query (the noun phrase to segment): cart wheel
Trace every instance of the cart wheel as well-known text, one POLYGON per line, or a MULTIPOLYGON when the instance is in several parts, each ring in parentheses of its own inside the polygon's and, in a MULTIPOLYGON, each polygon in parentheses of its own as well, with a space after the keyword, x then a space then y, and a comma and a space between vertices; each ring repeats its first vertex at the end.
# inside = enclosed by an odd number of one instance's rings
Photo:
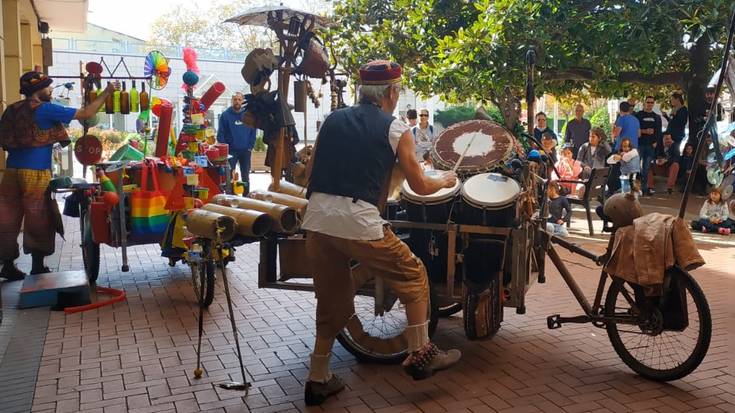
MULTIPOLYGON (((372 296, 357 294, 354 300, 355 313, 346 326, 336 338, 342 346, 355 356, 358 361, 370 363, 392 364, 401 362, 407 355, 407 343, 403 335, 407 325, 405 306, 397 300, 390 308, 381 315, 375 315, 375 298, 372 296)), ((429 319, 429 337, 433 336, 436 329, 438 319, 436 309, 430 309, 431 313, 429 319)), ((355 286, 360 289, 360 285, 355 286)), ((368 287, 367 283, 363 284, 368 287)))
POLYGON ((81 246, 84 269, 90 283, 94 284, 98 280, 100 261, 100 245, 93 242, 92 235, 92 231, 90 221, 90 214, 89 209, 84 209, 80 216, 80 229, 82 236, 82 241, 81 246))
POLYGON ((657 381, 667 381, 676 380, 686 376, 698 367, 708 351, 712 332, 711 312, 703 292, 691 275, 677 267, 666 271, 666 278, 670 279, 672 290, 678 293, 666 295, 667 303, 658 302, 661 298, 646 297, 641 288, 630 284, 616 277, 607 293, 605 305, 605 317, 634 318, 634 323, 618 323, 609 320, 606 325, 608 336, 616 352, 627 366, 644 378, 657 381))
POLYGON ((200 305, 207 307, 212 303, 214 295, 215 275, 215 265, 213 261, 209 260, 204 262, 189 262, 192 273, 192 284, 195 295, 200 305), (204 277, 204 291, 200 291, 202 284, 202 277, 204 277))

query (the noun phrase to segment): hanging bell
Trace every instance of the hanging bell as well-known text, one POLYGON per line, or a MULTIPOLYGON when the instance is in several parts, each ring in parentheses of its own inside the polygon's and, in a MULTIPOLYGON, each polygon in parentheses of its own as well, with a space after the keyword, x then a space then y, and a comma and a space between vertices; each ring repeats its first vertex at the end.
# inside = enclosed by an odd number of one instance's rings
POLYGON ((302 113, 306 111, 307 93, 307 80, 295 80, 294 83, 294 111, 297 112, 302 113))

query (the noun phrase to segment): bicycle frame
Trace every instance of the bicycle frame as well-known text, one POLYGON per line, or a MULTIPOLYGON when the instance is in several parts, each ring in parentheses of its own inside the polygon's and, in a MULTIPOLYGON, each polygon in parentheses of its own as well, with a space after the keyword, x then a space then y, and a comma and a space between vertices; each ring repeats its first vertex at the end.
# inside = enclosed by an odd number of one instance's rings
MULTIPOLYGON (((603 302, 603 296, 608 279, 613 277, 603 270, 601 270, 593 304, 590 304, 586 295, 564 263, 552 244, 556 244, 569 251, 589 259, 600 267, 610 253, 614 239, 614 232, 610 238, 605 254, 599 256, 561 238, 549 233, 544 230, 540 230, 542 239, 545 244, 545 251, 560 274, 584 312, 584 315, 572 317, 550 316, 547 321, 550 328, 559 328, 564 323, 585 323, 589 322, 598 327, 604 327, 607 322, 612 321, 616 323, 638 325, 636 316, 616 316, 612 317, 602 314, 603 302)), ((635 305, 635 299, 625 292, 625 297, 631 305, 635 305)))

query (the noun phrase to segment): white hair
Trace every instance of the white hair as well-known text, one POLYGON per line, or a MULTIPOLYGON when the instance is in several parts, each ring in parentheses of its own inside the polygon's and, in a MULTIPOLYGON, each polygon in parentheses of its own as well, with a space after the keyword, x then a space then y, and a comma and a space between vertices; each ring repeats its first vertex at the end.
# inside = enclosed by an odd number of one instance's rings
POLYGON ((359 89, 359 101, 361 102, 365 101, 377 104, 380 104, 383 98, 383 97, 387 96, 391 88, 397 91, 399 91, 401 87, 400 83, 392 83, 394 84, 380 85, 361 85, 359 89))

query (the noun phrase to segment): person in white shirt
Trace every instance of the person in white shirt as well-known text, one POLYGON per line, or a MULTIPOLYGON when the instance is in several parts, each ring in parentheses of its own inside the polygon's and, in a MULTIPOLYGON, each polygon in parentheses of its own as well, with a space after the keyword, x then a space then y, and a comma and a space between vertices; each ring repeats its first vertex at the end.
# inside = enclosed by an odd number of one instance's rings
POLYGON ((391 116, 397 106, 400 89, 401 67, 390 61, 372 61, 360 69, 360 97, 358 105, 332 112, 322 125, 307 172, 308 179, 307 196, 309 202, 302 226, 306 232, 306 248, 314 274, 314 286, 317 298, 316 321, 316 341, 311 357, 310 370, 305 389, 305 404, 317 405, 344 388, 343 382, 329 371, 329 359, 335 338, 354 315, 354 288, 350 265, 353 260, 359 262, 361 267, 382 277, 406 307, 407 326, 404 333, 408 346, 408 357, 403 363, 405 371, 415 379, 423 379, 456 363, 462 355, 458 350, 440 351, 428 338, 429 287, 427 273, 423 264, 383 221, 380 212, 386 201, 391 173, 396 164, 402 170, 410 187, 418 194, 427 195, 456 184, 456 174, 448 172, 434 178, 425 176, 417 159, 413 136, 407 125, 391 116))

